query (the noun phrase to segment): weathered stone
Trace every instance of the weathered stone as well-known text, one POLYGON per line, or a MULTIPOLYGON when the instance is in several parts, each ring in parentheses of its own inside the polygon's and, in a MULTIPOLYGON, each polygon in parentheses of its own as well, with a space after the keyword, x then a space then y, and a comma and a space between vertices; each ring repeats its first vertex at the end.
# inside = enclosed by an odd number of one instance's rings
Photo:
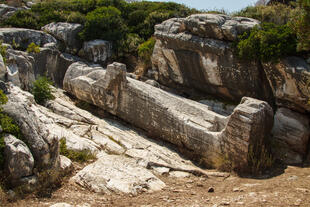
POLYGON ((276 96, 277 105, 303 112, 306 111, 310 111, 310 66, 304 59, 297 57, 288 57, 275 64, 271 63, 267 63, 263 64, 264 68, 266 74, 273 91, 275 98, 276 96))
POLYGON ((29 90, 32 86, 32 84, 36 77, 45 75, 49 76, 56 86, 62 87, 63 79, 67 69, 72 63, 78 61, 79 58, 65 53, 63 54, 56 50, 45 48, 40 48, 40 53, 28 53, 20 51, 9 49, 7 51, 7 73, 6 80, 11 82, 15 85, 20 87, 25 90, 29 90))
POLYGON ((310 132, 310 119, 306 116, 296 112, 291 111, 290 109, 285 108, 281 108, 277 110, 274 119, 274 126, 272 132, 273 136, 273 140, 275 147, 272 152, 276 155, 276 158, 280 160, 286 164, 302 164, 304 158, 307 154, 307 147, 309 142, 310 132))
POLYGON ((91 62, 103 64, 107 64, 108 59, 111 57, 112 53, 112 43, 104 40, 94 40, 86 42, 85 43, 84 41, 83 46, 79 53, 79 56, 91 62))
POLYGON ((0 55, 0 80, 5 80, 5 75, 7 72, 6 66, 5 66, 3 58, 1 54, 0 55))
POLYGON ((6 19, 13 15, 18 9, 14 7, 6 5, 7 4, 0 4, 0 19, 6 19))
POLYGON ((237 35, 241 31, 251 29, 256 23, 249 19, 236 18, 228 21, 230 17, 223 15, 195 15, 186 18, 178 18, 170 19, 160 24, 155 26, 155 32, 156 42, 152 57, 153 70, 157 72, 155 76, 156 80, 161 84, 181 90, 195 89, 210 94, 223 98, 239 102, 243 96, 247 96, 257 98, 271 102, 273 97, 272 92, 264 74, 257 62, 253 61, 241 61, 235 56, 233 51, 232 42, 226 41, 225 36, 232 35, 237 35), (226 25, 225 28, 230 28, 234 31, 227 30, 227 34, 223 32, 222 26, 218 25, 226 25), (238 21, 246 23, 240 25, 238 21))
POLYGON ((236 105, 231 104, 227 103, 224 103, 220 101, 214 100, 205 99, 198 102, 207 105, 210 110, 222 115, 227 116, 229 116, 233 111, 236 106, 236 105))
POLYGON ((188 31, 193 34, 204 38, 208 38, 233 41, 237 40, 238 35, 240 35, 248 31, 254 27, 254 26, 259 25, 260 22, 254 19, 242 17, 231 17, 226 15, 220 14, 195 14, 185 18, 184 22, 182 23, 181 28, 183 27, 184 31, 188 31))
POLYGON ((57 43, 56 39, 50 35, 41 31, 19 28, 0 28, 0 38, 4 43, 11 44, 14 42, 22 49, 26 49, 30 43, 34 43, 37 45, 42 46, 47 43, 51 43, 52 42, 57 43))
POLYGON ((4 153, 6 162, 5 163, 5 171, 8 173, 10 180, 17 180, 23 177, 29 176, 33 174, 34 160, 34 159, 30 151, 25 143, 11 135, 5 135, 4 138, 5 144, 5 148, 4 153))
POLYGON ((49 24, 42 27, 42 30, 47 32, 52 35, 57 39, 65 43, 67 53, 68 52, 74 54, 78 52, 80 50, 81 46, 81 41, 77 38, 78 33, 82 31, 83 27, 81 24, 62 22, 60 22, 56 23, 54 22, 49 24))
POLYGON ((94 163, 89 165, 82 170, 76 175, 72 179, 77 183, 82 186, 86 187, 95 192, 100 193, 112 193, 110 192, 121 193, 136 194, 140 192, 147 191, 151 192, 161 190, 165 185, 161 180, 154 176, 151 172, 144 168, 138 165, 136 161, 127 157, 121 156, 102 154, 100 158, 94 163))
POLYGON ((72 205, 65 203, 57 203, 50 206, 51 207, 74 207, 72 205))
POLYGON ((74 168, 72 163, 70 159, 62 155, 60 155, 60 168, 63 174, 65 174, 65 175, 71 172, 72 172, 72 171, 74 168))
POLYGON ((6 81, 12 82, 15 85, 25 90, 30 90, 31 86, 32 88, 32 83, 35 79, 34 68, 35 62, 34 58, 27 53, 25 52, 9 49, 7 51, 7 74, 6 81))
POLYGON ((144 83, 130 78, 126 78, 126 70, 124 64, 114 63, 108 66, 106 71, 99 67, 91 67, 79 62, 71 65, 66 74, 64 80, 64 89, 78 98, 93 104, 102 108, 132 124, 145 130, 152 136, 159 137, 176 145, 194 156, 204 157, 212 165, 215 160, 228 153, 242 167, 247 166, 247 157, 250 144, 259 143, 263 143, 264 136, 271 130, 273 117, 273 112, 270 106, 265 102, 250 98, 244 98, 239 106, 238 105, 230 117, 226 117, 208 110, 208 107, 199 103, 176 96, 144 83))
POLYGON ((78 57, 65 53, 61 53, 57 50, 46 48, 41 48, 39 53, 35 53, 30 55, 33 56, 35 62, 33 70, 36 77, 39 75, 42 76, 46 75, 51 78, 51 79, 55 84, 56 86, 61 87, 63 82, 64 76, 68 68, 71 64, 80 60, 78 57))
POLYGON ((8 99, 7 104, 3 105, 3 111, 7 114, 14 119, 14 121, 18 124, 26 142, 35 160, 35 166, 40 170, 44 169, 55 168, 57 169, 59 166, 59 156, 58 141, 57 137, 51 136, 50 130, 46 126, 42 121, 47 118, 40 112, 39 107, 35 102, 33 96, 27 92, 22 91, 20 88, 13 86, 9 87, 10 94, 7 95, 8 99))

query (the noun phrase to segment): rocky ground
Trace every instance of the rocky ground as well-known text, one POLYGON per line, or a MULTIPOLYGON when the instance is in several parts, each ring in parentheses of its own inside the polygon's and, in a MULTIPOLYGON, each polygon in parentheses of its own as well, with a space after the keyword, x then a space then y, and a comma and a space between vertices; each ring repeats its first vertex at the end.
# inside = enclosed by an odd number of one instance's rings
MULTIPOLYGON (((51 198, 39 198, 34 195, 30 195, 24 199, 16 202, 3 204, 2 206, 50 206, 55 204, 64 202, 73 206, 145 206, 215 206, 249 206, 253 207, 262 206, 309 206, 310 200, 310 168, 289 167, 285 169, 283 173, 270 178, 241 178, 235 175, 223 174, 213 174, 216 176, 202 177, 197 177, 189 174, 177 173, 178 178, 165 175, 158 176, 167 185, 160 191, 151 193, 145 192, 136 195, 114 194, 96 194, 72 182, 68 181, 64 182, 62 186, 52 194, 51 198), (208 192, 212 187, 215 192, 208 192)), ((80 168, 76 164, 76 169, 80 168)))

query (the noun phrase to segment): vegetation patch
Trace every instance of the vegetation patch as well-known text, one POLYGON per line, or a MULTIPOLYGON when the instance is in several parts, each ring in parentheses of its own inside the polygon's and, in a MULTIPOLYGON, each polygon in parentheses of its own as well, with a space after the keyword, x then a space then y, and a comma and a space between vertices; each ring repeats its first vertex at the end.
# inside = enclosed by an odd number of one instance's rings
POLYGON ((75 151, 73 150, 68 149, 66 144, 66 140, 65 138, 61 138, 60 141, 60 154, 65 156, 74 161, 82 163, 92 160, 96 159, 96 156, 93 154, 92 154, 90 150, 75 151))
POLYGON ((47 77, 43 76, 39 76, 37 80, 33 82, 33 86, 32 93, 36 102, 37 103, 41 105, 45 104, 46 102, 46 101, 54 99, 54 97, 52 94, 52 90, 51 85, 52 83, 47 77))
POLYGON ((32 43, 29 44, 26 50, 28 53, 39 53, 40 51, 40 50, 39 46, 32 42, 32 43))
POLYGON ((237 44, 237 52, 239 57, 243 59, 250 60, 260 60, 263 62, 267 62, 271 61, 275 62, 281 58, 286 56, 291 55, 296 53, 296 45, 297 47, 296 37, 292 30, 286 25, 276 25, 272 23, 264 23, 259 27, 257 26, 251 30, 251 32, 239 36, 239 41, 237 44))
POLYGON ((4 64, 6 63, 6 51, 7 47, 1 44, 3 43, 1 39, 0 41, 0 53, 3 58, 4 64))

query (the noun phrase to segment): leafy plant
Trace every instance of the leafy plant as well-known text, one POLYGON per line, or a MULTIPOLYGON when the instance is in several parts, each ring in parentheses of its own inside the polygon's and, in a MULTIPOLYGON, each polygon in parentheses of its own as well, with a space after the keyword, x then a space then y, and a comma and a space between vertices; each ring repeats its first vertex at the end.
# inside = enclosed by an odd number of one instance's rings
POLYGON ((45 104, 46 101, 54 99, 54 97, 52 94, 51 82, 47 77, 43 76, 37 78, 37 80, 33 82, 33 86, 32 93, 36 102, 37 103, 41 105, 45 104))
POLYGON ((102 7, 98 8, 93 11, 88 13, 86 16, 86 20, 85 25, 83 30, 80 34, 81 39, 86 40, 98 39, 102 39, 106 40, 113 41, 121 40, 124 36, 126 32, 127 28, 123 21, 121 17, 121 13, 117 8, 110 6, 108 7, 102 7))
POLYGON ((88 150, 76 151, 68 149, 66 144, 66 140, 65 138, 61 138, 60 141, 60 154, 65 156, 74 161, 81 162, 79 163, 87 162, 87 161, 96 159, 96 156, 93 154, 88 150))
POLYGON ((237 53, 240 58, 250 60, 260 60, 263 62, 267 62, 271 61, 275 62, 279 60, 281 57, 296 53, 296 38, 292 30, 286 25, 281 25, 279 26, 272 23, 264 23, 260 27, 256 27, 252 29, 250 33, 246 33, 240 36, 237 45, 237 53))
POLYGON ((297 50, 300 51, 310 51, 310 1, 308 0, 299 0, 298 2, 298 6, 294 13, 292 14, 291 19, 289 23, 289 25, 293 30, 296 34, 298 43, 297 46, 297 50))
POLYGON ((150 65, 151 63, 151 58, 155 44, 156 43, 155 39, 151 37, 150 39, 149 39, 145 42, 141 44, 138 48, 138 55, 140 59, 143 62, 147 65, 150 65))
POLYGON ((1 44, 4 42, 0 41, 0 53, 3 58, 4 64, 6 63, 6 51, 7 47, 1 44))
POLYGON ((39 53, 40 51, 40 50, 39 46, 32 42, 32 43, 29 44, 26 50, 28 53, 39 53))

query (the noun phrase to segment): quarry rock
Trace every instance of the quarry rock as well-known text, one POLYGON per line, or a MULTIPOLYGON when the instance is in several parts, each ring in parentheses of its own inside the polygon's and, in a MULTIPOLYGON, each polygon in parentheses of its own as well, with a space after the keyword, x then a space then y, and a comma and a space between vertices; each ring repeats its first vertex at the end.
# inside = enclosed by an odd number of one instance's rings
POLYGON ((66 175, 67 174, 71 172, 72 172, 73 168, 74 168, 72 163, 70 159, 62 155, 60 155, 60 168, 63 173, 64 174, 66 175))
POLYGON ((5 80, 5 75, 7 72, 7 71, 3 58, 1 54, 0 55, 0 80, 5 80))
POLYGON ((276 113, 274 119, 274 126, 272 130, 273 140, 275 147, 273 151, 277 159, 281 160, 284 164, 302 164, 304 158, 307 154, 307 147, 309 142, 310 134, 310 120, 308 116, 298 113, 286 108, 279 108, 276 113))
POLYGON ((16 123, 20 128, 21 132, 24 136, 25 141, 31 152, 34 158, 35 162, 35 166, 40 170, 53 168, 57 169, 59 166, 59 158, 58 139, 54 136, 51 135, 50 130, 42 121, 46 117, 38 111, 40 107, 36 104, 32 95, 27 92, 22 91, 20 88, 10 85, 9 90, 10 94, 7 95, 8 99, 7 104, 3 105, 3 112, 9 115, 16 123))
POLYGON ((67 71, 64 80, 64 89, 79 99, 93 104, 123 119, 128 122, 145 130, 151 137, 159 137, 164 140, 174 144, 193 156, 205 157, 212 166, 215 159, 227 153, 236 156, 236 161, 243 167, 247 165, 247 156, 250 143, 261 143, 272 127, 273 113, 272 108, 265 102, 250 98, 244 98, 241 103, 237 106, 232 115, 228 117, 221 115, 209 110, 207 106, 169 93, 145 83, 126 77, 126 69, 125 65, 119 63, 115 63, 108 65, 107 70, 97 67, 90 67, 80 62, 72 64, 67 71), (236 128, 236 126, 243 129, 236 128))
POLYGON ((74 181, 80 185, 88 188, 93 191, 97 193, 105 193, 110 194, 110 192, 131 194, 135 195, 141 192, 147 191, 151 192, 160 190, 165 187, 165 183, 164 183, 145 168, 138 165, 135 160, 122 156, 102 154, 100 158, 94 163, 89 165, 75 175, 72 179, 74 181))
POLYGON ((108 41, 102 40, 94 40, 86 42, 85 43, 84 41, 83 46, 79 53, 79 56, 91 62, 103 64, 103 65, 107 63, 112 54, 112 43, 108 41))
POLYGON ((167 20, 160 24, 155 26, 155 34, 156 42, 152 57, 152 69, 156 72, 155 79, 160 83, 166 86, 186 91, 193 89, 231 101, 239 102, 243 96, 247 96, 267 101, 271 104, 273 97, 272 92, 263 70, 258 62, 252 61, 241 61, 234 54, 231 40, 243 31, 248 31, 259 23, 251 19, 237 17, 233 18, 224 15, 206 14, 201 15, 193 15, 186 18, 175 18, 167 20))
POLYGON ((57 40, 52 36, 44 32, 30 29, 18 28, 0 28, 0 38, 4 43, 11 44, 15 42, 17 46, 23 49, 27 49, 28 45, 33 42, 37 45, 42 46, 47 43, 53 43, 51 42, 57 43, 57 40))
POLYGON ((309 105, 310 97, 310 66, 304 59, 297 57, 288 57, 279 61, 279 63, 267 63, 263 64, 263 66, 274 95, 276 99, 277 105, 288 108, 298 111, 303 112, 310 111, 310 103, 309 105))
POLYGON ((78 38, 78 33, 82 31, 83 27, 81 24, 62 22, 58 22, 56 23, 54 22, 49 24, 42 27, 42 30, 50 34, 60 41, 64 42, 64 43, 66 47, 66 51, 73 54, 77 53, 81 47, 81 44, 79 39, 78 38))
POLYGON ((4 154, 5 156, 5 165, 4 169, 7 172, 11 180, 17 180, 23 177, 29 176, 33 174, 34 160, 34 159, 29 149, 25 143, 12 135, 8 134, 4 136, 5 146, 4 154))

